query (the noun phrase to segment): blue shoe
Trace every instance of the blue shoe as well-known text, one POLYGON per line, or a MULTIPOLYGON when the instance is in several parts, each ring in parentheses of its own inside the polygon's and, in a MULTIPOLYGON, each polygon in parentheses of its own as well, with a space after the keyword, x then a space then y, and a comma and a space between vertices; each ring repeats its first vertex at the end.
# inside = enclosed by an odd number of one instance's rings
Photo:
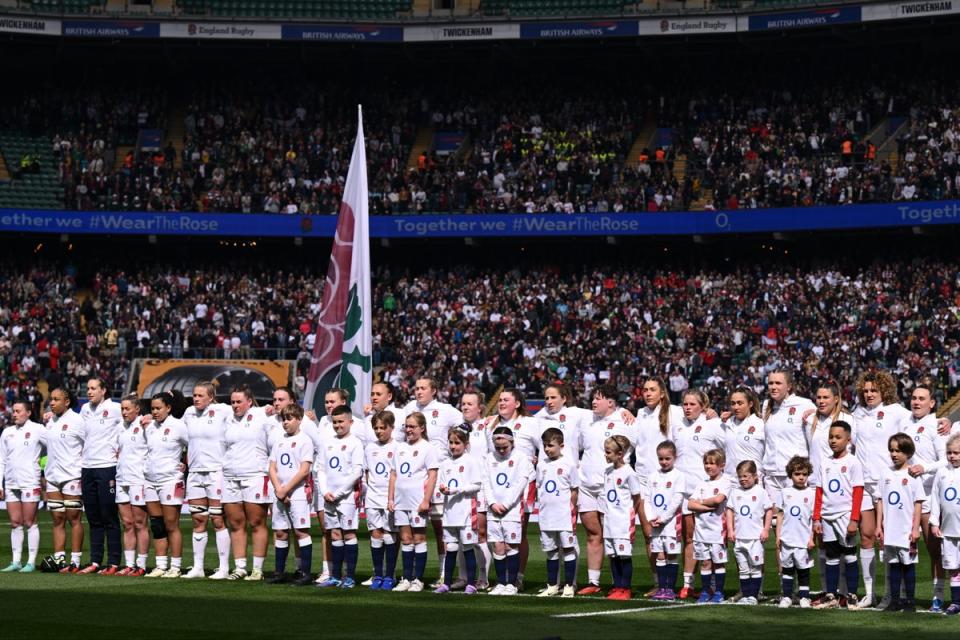
POLYGON ((712 594, 707 590, 705 588, 701 593, 697 601, 697 604, 705 604, 710 603, 712 594))
POLYGON ((383 577, 382 580, 381 585, 378 589, 385 591, 392 591, 395 585, 395 581, 393 577, 383 577))
POLYGON ((355 587, 355 580, 349 577, 345 577, 339 585, 339 588, 346 589, 351 589, 355 587))
POLYGON ((372 582, 369 588, 372 590, 381 590, 382 585, 385 579, 379 576, 375 576, 372 580, 372 582))
POLYGON ((723 593, 717 592, 712 595, 710 599, 710 604, 720 604, 724 602, 724 598, 723 593))
POLYGON ((943 604, 941 599, 935 597, 932 601, 931 608, 928 610, 932 613, 943 613, 943 604))
POLYGON ((341 580, 337 578, 331 577, 326 580, 322 582, 317 585, 318 588, 339 587, 341 584, 341 580))
POLYGON ((22 573, 28 573, 35 572, 36 570, 35 565, 32 563, 27 563, 21 568, 19 572, 22 573))
POLYGON ((22 570, 22 565, 18 562, 12 562, 0 571, 1 572, 18 572, 22 570))

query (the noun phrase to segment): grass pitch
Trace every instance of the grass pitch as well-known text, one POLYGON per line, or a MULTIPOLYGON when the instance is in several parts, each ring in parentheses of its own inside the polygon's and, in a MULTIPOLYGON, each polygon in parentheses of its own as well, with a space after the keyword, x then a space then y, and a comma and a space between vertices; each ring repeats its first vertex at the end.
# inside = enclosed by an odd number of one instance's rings
MULTIPOLYGON (((647 600, 611 603, 602 598, 546 599, 527 596, 503 597, 372 592, 360 586, 349 591, 248 583, 36 574, 0 574, 0 628, 5 638, 67 636, 74 638, 173 638, 191 635, 255 638, 313 635, 323 638, 482 638, 491 640, 553 638, 635 638, 641 635, 670 638, 710 636, 711 640, 752 637, 841 640, 845 638, 908 637, 922 638, 960 638, 960 620, 932 614, 905 615, 870 612, 782 610, 772 606, 698 606, 686 603, 660 604, 647 600)), ((545 563, 534 525, 530 526, 531 558, 526 575, 526 594, 535 594, 545 581, 545 563)), ((634 592, 643 593, 653 581, 639 547, 635 556, 634 592)), ((926 604, 932 591, 928 564, 923 556, 918 572, 918 598, 926 604)), ((50 526, 47 514, 41 514, 41 557, 50 552, 50 526)), ((370 550, 362 539, 358 580, 369 576, 370 550)), ((779 591, 775 569, 768 569, 764 590, 770 595, 779 591)), ((9 562, 9 535, 0 535, 0 563, 9 562)), ((733 562, 728 567, 728 595, 737 589, 733 562)), ((189 521, 184 519, 185 565, 189 564, 189 521)), ((438 575, 433 542, 427 580, 438 575)), ((215 547, 212 538, 208 547, 207 568, 215 566, 215 547)), ((774 567, 772 550, 768 550, 768 567, 774 567)), ((272 547, 265 568, 272 571, 272 547)), ((0 524, 7 525, 6 512, 0 512, 0 524)))

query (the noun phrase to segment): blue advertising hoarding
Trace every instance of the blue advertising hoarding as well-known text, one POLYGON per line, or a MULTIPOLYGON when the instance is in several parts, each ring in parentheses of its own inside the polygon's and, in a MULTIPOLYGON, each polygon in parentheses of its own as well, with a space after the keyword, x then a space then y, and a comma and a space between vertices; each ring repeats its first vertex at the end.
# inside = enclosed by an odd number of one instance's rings
POLYGON ((858 6, 844 6, 840 7, 768 14, 749 15, 749 31, 774 30, 784 30, 854 23, 862 22, 862 8, 858 6))
POLYGON ((64 20, 62 24, 62 32, 64 36, 73 37, 104 38, 160 38, 160 22, 131 21, 127 20, 102 20, 98 21, 82 20, 64 20))
MULTIPOLYGON (((960 223, 960 201, 936 202, 703 212, 592 214, 550 214, 373 216, 370 220, 371 237, 395 238, 636 236, 641 235, 703 235, 794 231, 892 228, 960 223)), ((13 209, 0 209, 0 232, 118 235, 186 235, 220 237, 333 237, 337 217, 331 215, 311 216, 276 214, 237 214, 89 212, 13 209)))
POLYGON ((282 24, 281 29, 281 37, 285 40, 297 40, 343 42, 403 42, 403 28, 398 26, 366 25, 331 25, 309 24, 282 24))
POLYGON ((639 35, 639 23, 635 20, 631 21, 599 20, 600 21, 576 22, 524 23, 520 24, 520 38, 525 39, 568 39, 618 37, 630 37, 639 35))

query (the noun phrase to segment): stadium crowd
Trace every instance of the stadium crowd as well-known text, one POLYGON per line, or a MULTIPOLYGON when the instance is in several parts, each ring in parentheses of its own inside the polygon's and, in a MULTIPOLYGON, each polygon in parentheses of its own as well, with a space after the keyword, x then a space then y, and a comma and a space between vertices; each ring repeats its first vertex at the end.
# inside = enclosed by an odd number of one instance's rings
POLYGON ((0 108, 1 128, 26 130, 51 138, 54 166, 40 166, 59 175, 67 209, 336 214, 348 166, 347 152, 355 134, 355 104, 366 102, 365 123, 372 214, 377 215, 421 213, 553 213, 687 210, 694 201, 705 197, 707 209, 757 208, 944 199, 957 196, 958 99, 948 84, 911 82, 894 73, 884 85, 845 82, 835 78, 819 79, 803 92, 775 88, 776 81, 762 83, 764 90, 731 92, 707 82, 666 92, 662 86, 625 87, 610 84, 575 98, 546 80, 519 99, 507 88, 482 95, 454 88, 442 94, 392 88, 371 92, 330 83, 285 93, 281 79, 237 93, 232 86, 187 89, 185 110, 173 110, 183 122, 168 122, 170 97, 158 90, 119 91, 113 95, 76 89, 27 95, 0 108), (428 149, 407 166, 419 126, 462 134, 462 147, 444 155, 428 149), (129 153, 116 163, 117 147, 134 143, 138 129, 165 129, 167 136, 153 152, 129 153), (630 158, 637 135, 651 123, 668 133, 663 148, 652 145, 630 158), (877 148, 887 137, 867 138, 888 117, 897 132, 897 162, 877 148), (674 159, 686 157, 686 170, 674 175, 674 159))
MULTIPOLYGON (((845 399, 852 400, 854 373, 874 366, 892 370, 905 398, 923 372, 936 377, 939 395, 954 393, 960 379, 959 272, 948 262, 919 258, 857 267, 834 262, 811 268, 789 263, 767 267, 743 265, 729 269, 580 267, 508 270, 463 266, 420 271, 380 268, 374 278, 374 362, 405 398, 422 371, 444 381, 451 398, 474 386, 490 393, 503 383, 539 397, 548 380, 563 379, 586 395, 600 381, 616 385, 627 407, 634 409, 643 379, 654 374, 670 378, 675 396, 688 387, 709 386, 722 396, 741 383, 761 389, 767 371, 785 365, 797 371, 799 389, 809 389, 830 378, 842 384, 845 399)), ((41 382, 78 391, 87 375, 99 375, 115 396, 125 389, 130 360, 137 357, 201 357, 297 359, 301 384, 312 348, 322 278, 314 268, 292 266, 280 270, 234 265, 179 267, 170 263, 141 268, 104 268, 80 284, 69 264, 38 264, 26 272, 8 263, 0 287, 0 370, 8 401, 41 382)))

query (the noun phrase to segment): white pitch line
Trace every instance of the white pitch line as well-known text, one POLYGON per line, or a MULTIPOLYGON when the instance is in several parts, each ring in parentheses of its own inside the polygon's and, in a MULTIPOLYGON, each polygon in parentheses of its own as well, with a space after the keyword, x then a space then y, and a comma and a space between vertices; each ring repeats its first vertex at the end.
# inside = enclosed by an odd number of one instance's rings
POLYGON ((575 618, 599 616, 658 611, 673 609, 695 607, 699 605, 693 603, 680 604, 626 609, 609 610, 596 612, 587 612, 552 615, 551 618, 575 618))

